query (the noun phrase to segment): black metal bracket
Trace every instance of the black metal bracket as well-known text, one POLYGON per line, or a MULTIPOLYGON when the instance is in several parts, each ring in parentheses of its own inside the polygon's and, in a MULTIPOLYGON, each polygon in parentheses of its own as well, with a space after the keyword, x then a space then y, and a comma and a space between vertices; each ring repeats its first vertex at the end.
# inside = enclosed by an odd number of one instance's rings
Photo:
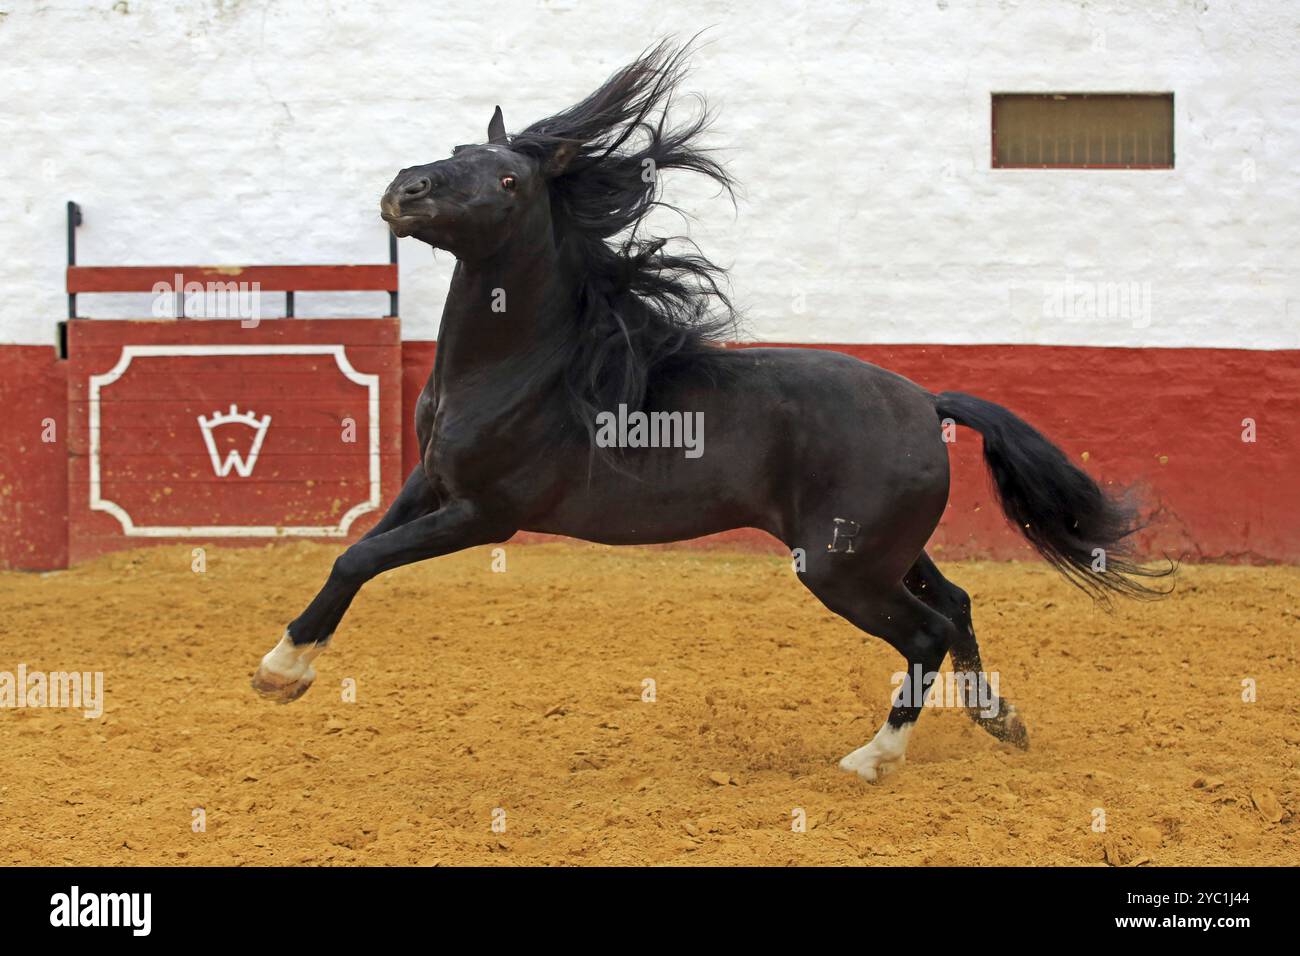
MULTIPOLYGON (((69 267, 76 265, 76 228, 82 224, 83 218, 79 204, 73 201, 68 201, 66 205, 67 222, 66 226, 67 240, 67 263, 69 267)), ((76 319, 76 293, 68 293, 68 319, 76 319)))
MULTIPOLYGON (((68 266, 74 266, 76 262, 76 229, 82 222, 82 214, 79 204, 69 200, 66 204, 66 227, 67 261, 68 266)), ((56 328, 56 346, 58 358, 65 360, 68 356, 68 336, 67 321, 77 319, 76 294, 69 292, 67 296, 67 319, 58 322, 56 328)))
MULTIPOLYGON (((389 262, 395 266, 398 264, 398 245, 396 235, 390 231, 388 239, 389 243, 389 262)), ((393 317, 399 317, 399 293, 394 290, 389 292, 390 298, 390 315, 393 317)))

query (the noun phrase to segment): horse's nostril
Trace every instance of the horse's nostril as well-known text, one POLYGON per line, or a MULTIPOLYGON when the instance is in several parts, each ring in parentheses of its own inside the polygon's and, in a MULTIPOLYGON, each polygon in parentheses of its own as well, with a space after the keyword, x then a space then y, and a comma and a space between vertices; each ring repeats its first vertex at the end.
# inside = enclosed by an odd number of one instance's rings
POLYGON ((426 177, 421 178, 411 181, 403 185, 400 190, 401 198, 405 200, 412 200, 422 198, 430 193, 432 186, 430 179, 426 177))

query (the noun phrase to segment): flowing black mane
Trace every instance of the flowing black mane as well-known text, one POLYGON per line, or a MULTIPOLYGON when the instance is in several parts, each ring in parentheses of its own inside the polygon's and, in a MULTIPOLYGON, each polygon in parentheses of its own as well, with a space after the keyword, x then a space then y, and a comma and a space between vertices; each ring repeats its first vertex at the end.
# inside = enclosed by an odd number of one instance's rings
POLYGON ((687 365, 711 364, 724 354, 718 345, 737 330, 737 314, 724 290, 725 270, 706 258, 690 240, 680 237, 642 239, 637 233, 645 217, 657 206, 682 211, 660 199, 662 172, 680 168, 705 175, 732 197, 734 183, 728 172, 697 143, 713 116, 702 100, 699 114, 677 125, 668 117, 691 47, 665 40, 653 46, 575 106, 533 124, 510 139, 510 148, 544 162, 561 150, 572 155, 563 173, 551 181, 552 214, 558 239, 569 247, 579 264, 578 332, 568 366, 567 385, 573 413, 592 432, 595 413, 623 404, 640 409, 657 380, 687 365), (668 251, 669 242, 686 243, 684 252, 668 251))

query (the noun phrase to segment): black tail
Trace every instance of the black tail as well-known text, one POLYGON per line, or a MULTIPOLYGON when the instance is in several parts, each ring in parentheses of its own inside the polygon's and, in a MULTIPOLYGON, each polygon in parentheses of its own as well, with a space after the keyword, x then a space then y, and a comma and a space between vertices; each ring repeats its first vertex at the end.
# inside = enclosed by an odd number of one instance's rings
POLYGON ((1132 560, 1130 536, 1140 528, 1135 509, 1124 500, 1112 498, 1043 435, 1003 407, 964 393, 946 392, 936 396, 937 415, 978 431, 984 438, 984 456, 1005 513, 1041 555, 1074 584, 1105 604, 1110 593, 1145 599, 1157 598, 1169 592, 1148 586, 1141 579, 1167 576, 1175 570, 1174 563, 1152 569, 1140 566, 1132 560))

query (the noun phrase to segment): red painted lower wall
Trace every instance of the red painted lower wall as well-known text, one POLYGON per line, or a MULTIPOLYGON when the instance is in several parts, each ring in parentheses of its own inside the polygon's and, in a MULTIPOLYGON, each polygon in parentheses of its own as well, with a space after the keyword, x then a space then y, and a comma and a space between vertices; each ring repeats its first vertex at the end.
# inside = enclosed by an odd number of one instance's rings
MULTIPOLYGON (((934 391, 965 391, 1005 405, 1045 433, 1101 481, 1134 487, 1154 511, 1151 525, 1138 539, 1143 553, 1185 555, 1189 560, 1300 562, 1300 454, 1300 351, 1002 346, 806 346, 838 350, 897 372, 934 391), (1256 442, 1243 442, 1243 419, 1255 421, 1256 442)), ((983 468, 979 435, 961 427, 952 448, 952 492, 947 512, 929 547, 937 557, 1034 558, 1033 552, 1005 522, 983 468)), ((404 420, 413 421, 415 402, 432 366, 435 342, 403 342, 404 420)), ((706 540, 770 548, 772 540, 760 532, 736 532, 706 540)), ((402 452, 407 472, 416 464, 418 451, 407 441, 402 452)))
POLYGON ((68 566, 68 519, 66 363, 60 361, 53 346, 0 346, 0 458, 0 567, 42 571, 68 566))
MULTIPOLYGON (((826 346, 890 368, 931 389, 967 391, 1007 406, 1043 431, 1102 481, 1135 486, 1154 509, 1153 521, 1139 541, 1146 554, 1177 553, 1195 560, 1300 562, 1300 446, 1293 423, 1300 421, 1300 350, 1132 349, 1031 346, 905 346, 826 346), (1255 421, 1256 442, 1243 442, 1243 419, 1255 421)), ((5 412, 0 447, 0 568, 44 569, 66 566, 68 555, 68 436, 66 364, 45 346, 0 346, 0 398, 5 412), (41 441, 46 418, 54 421, 56 442, 41 441)), ((988 486, 977 434, 961 428, 952 447, 953 489, 948 511, 930 546, 936 557, 1030 558, 1033 554, 1005 522, 988 486)), ((403 475, 417 463, 412 423, 415 403, 432 366, 435 342, 402 342, 401 458, 403 475)), ((762 533, 741 531, 705 541, 777 549, 762 533)))

